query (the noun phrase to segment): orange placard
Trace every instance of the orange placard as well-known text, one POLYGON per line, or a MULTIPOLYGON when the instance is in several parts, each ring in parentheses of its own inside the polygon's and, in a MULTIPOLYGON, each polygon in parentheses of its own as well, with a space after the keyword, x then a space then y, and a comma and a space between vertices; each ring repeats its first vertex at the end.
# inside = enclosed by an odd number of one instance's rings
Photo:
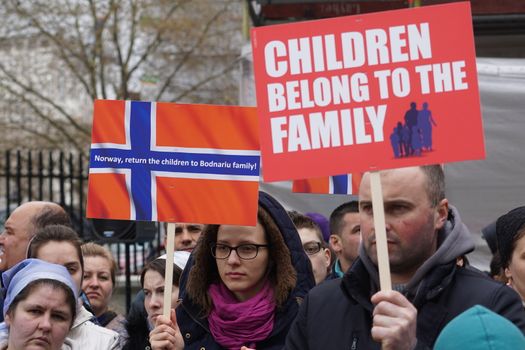
POLYGON ((87 216, 96 218, 174 222, 192 222, 208 224, 256 225, 260 158, 257 115, 254 107, 204 105, 194 105, 154 102, 95 100, 93 131, 91 148, 87 216))
POLYGON ((358 173, 356 174, 347 174, 332 176, 314 178, 295 180, 293 182, 292 191, 298 193, 332 194, 353 195, 357 195, 362 176, 362 174, 358 173))

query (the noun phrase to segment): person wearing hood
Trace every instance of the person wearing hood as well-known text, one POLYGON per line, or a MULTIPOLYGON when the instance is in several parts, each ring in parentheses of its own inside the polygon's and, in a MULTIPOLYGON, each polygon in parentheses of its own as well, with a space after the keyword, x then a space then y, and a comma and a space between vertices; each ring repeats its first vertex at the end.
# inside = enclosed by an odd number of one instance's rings
POLYGON ((445 198, 445 185, 443 169, 437 165, 386 170, 380 173, 382 187, 389 258, 393 291, 380 291, 370 183, 370 174, 366 173, 360 185, 359 202, 362 240, 359 257, 342 278, 325 282, 311 291, 303 303, 287 338, 286 349, 329 349, 333 348, 362 349, 431 349, 442 328, 457 315, 478 303, 505 317, 515 324, 521 331, 525 331, 525 311, 516 292, 489 278, 482 272, 468 265, 465 255, 473 250, 474 244, 468 229, 461 221, 458 211, 445 198))
MULTIPOLYGON (((282 349, 286 336, 299 308, 299 302, 315 284, 310 262, 303 249, 298 233, 284 208, 273 198, 264 192, 260 192, 256 226, 210 225, 206 226, 182 276, 180 284, 180 297, 182 301, 176 312, 176 321, 172 320, 170 326, 179 328, 184 342, 184 349, 233 349, 238 350, 242 348, 271 349, 282 349)), ((164 348, 176 348, 171 345, 164 348)))

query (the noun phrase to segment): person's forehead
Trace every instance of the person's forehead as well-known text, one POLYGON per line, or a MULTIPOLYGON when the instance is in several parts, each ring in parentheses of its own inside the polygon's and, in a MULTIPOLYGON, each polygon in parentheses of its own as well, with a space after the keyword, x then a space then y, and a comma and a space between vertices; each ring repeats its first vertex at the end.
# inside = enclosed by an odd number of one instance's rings
POLYGON ((247 240, 249 241, 264 240, 265 237, 264 230, 261 224, 258 222, 256 226, 248 226, 226 225, 221 225, 218 230, 217 236, 217 240, 229 242, 235 242, 247 240))
POLYGON ((144 277, 144 288, 155 288, 158 286, 164 286, 164 276, 161 275, 158 271, 150 269, 145 272, 144 277))
POLYGON ((321 243, 319 236, 316 230, 312 228, 299 228, 298 231, 300 238, 303 243, 313 241, 321 243))
POLYGON ((176 223, 176 228, 181 229, 187 228, 190 227, 198 227, 202 228, 204 225, 196 223, 176 223))
MULTIPOLYGON (((401 196, 405 194, 409 191, 420 191, 425 194, 426 184, 426 177, 424 172, 418 167, 410 167, 408 168, 401 168, 382 171, 380 176, 383 195, 386 198, 386 194, 394 196, 401 196)), ((359 194, 360 200, 371 200, 370 175, 371 174, 367 173, 364 176, 360 186, 359 194)))
POLYGON ((342 219, 345 226, 346 225, 350 225, 352 226, 359 225, 360 221, 360 219, 359 212, 346 212, 342 219))
POLYGON ((32 217, 36 214, 41 211, 47 206, 55 205, 57 204, 52 203, 36 201, 31 201, 33 202, 27 202, 23 204, 22 204, 13 211, 11 215, 20 214, 26 216, 32 217))
POLYGON ((30 231, 30 227, 31 221, 35 215, 39 211, 33 206, 24 206, 24 205, 15 209, 10 215, 6 221, 5 227, 13 230, 15 234, 25 234, 30 231))
POLYGON ((66 292, 62 288, 58 287, 48 284, 42 284, 33 289, 31 294, 29 294, 25 302, 42 306, 49 307, 53 307, 59 309, 69 309, 67 304, 65 303, 66 297, 66 292))
POLYGON ((406 196, 413 197, 414 195, 419 196, 426 196, 426 176, 420 168, 416 167, 417 168, 406 168, 393 170, 385 173, 385 175, 381 177, 384 198, 402 198, 406 196))
POLYGON ((38 250, 37 258, 46 257, 42 260, 52 259, 56 261, 51 261, 49 262, 64 264, 79 263, 79 258, 77 250, 75 246, 71 242, 63 241, 49 241, 41 246, 38 250))
POLYGON ((90 255, 92 256, 85 256, 83 257, 85 266, 86 269, 97 270, 105 270, 110 271, 111 269, 111 263, 107 258, 100 256, 90 255))
POLYGON ((10 221, 14 221, 19 222, 17 221, 23 220, 28 221, 35 216, 35 214, 39 211, 38 207, 29 203, 27 203, 18 207, 11 213, 9 217, 10 221))

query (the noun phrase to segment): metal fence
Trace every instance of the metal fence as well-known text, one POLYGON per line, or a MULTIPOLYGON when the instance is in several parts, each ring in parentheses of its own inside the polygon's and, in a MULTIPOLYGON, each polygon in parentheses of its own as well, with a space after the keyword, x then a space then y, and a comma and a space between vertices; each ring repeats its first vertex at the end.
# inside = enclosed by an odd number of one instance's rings
POLYGON ((35 200, 51 201, 59 204, 67 211, 71 218, 75 229, 83 241, 94 241, 107 246, 115 257, 120 273, 126 276, 125 294, 126 310, 128 310, 131 302, 131 275, 139 274, 148 259, 157 256, 160 252, 161 240, 160 226, 157 226, 157 235, 151 240, 147 241, 122 243, 116 242, 109 243, 98 234, 89 220, 85 218, 85 204, 87 188, 88 160, 80 154, 67 153, 59 151, 6 150, 4 159, 0 159, 0 231, 3 231, 3 224, 11 212, 23 202, 35 200))
POLYGON ((117 262, 121 273, 139 274, 149 256, 154 256, 159 249, 160 243, 160 232, 157 232, 156 238, 150 241, 138 243, 107 243, 97 235, 91 222, 85 218, 85 205, 87 189, 88 160, 80 154, 66 153, 62 151, 56 151, 6 150, 4 159, 0 163, 0 223, 3 229, 3 222, 16 207, 24 202, 34 200, 42 200, 55 202, 61 205, 71 217, 75 229, 83 241, 93 241, 104 244, 112 251, 117 262), (128 249, 130 253, 129 258, 124 255, 128 249), (129 260, 129 265, 125 262, 129 260))

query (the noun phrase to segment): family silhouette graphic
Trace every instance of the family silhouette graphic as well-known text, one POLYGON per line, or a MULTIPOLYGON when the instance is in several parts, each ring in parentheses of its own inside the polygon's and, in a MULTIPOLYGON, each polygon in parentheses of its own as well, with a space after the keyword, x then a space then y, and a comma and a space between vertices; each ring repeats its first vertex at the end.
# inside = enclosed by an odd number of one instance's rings
POLYGON ((409 111, 408 109, 404 116, 404 125, 400 120, 390 135, 390 141, 395 158, 414 156, 421 156, 423 151, 432 151, 432 127, 438 125, 433 118, 432 113, 428 108, 428 102, 423 102, 421 110, 417 110, 417 106, 415 102, 411 102, 409 111))

